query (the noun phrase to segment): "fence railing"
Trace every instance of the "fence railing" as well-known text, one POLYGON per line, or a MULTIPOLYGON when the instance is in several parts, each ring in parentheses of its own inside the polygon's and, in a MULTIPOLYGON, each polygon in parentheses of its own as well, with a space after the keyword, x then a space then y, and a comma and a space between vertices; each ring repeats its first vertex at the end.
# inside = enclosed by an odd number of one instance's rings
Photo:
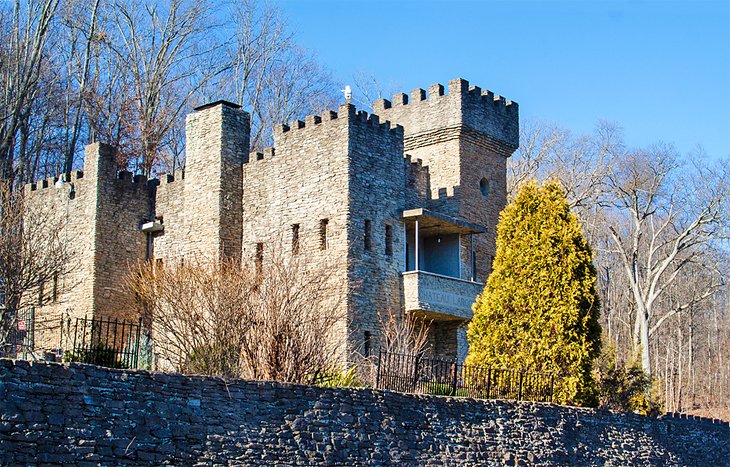
POLYGON ((552 374, 516 369, 503 369, 461 364, 453 361, 414 355, 380 351, 376 376, 376 388, 401 392, 487 399, 509 399, 551 402, 555 380, 552 374))
POLYGON ((151 366, 150 358, 152 354, 149 336, 141 321, 128 321, 124 320, 76 318, 75 322, 70 332, 71 350, 64 355, 64 360, 85 363, 114 368, 147 368, 151 366))
POLYGON ((59 356, 59 350, 63 347, 62 343, 64 339, 64 322, 58 318, 40 318, 36 316, 35 307, 24 307, 19 310, 11 317, 7 319, 5 333, 2 337, 3 344, 0 348, 0 357, 9 358, 15 358, 36 360, 41 359, 54 359, 59 356))

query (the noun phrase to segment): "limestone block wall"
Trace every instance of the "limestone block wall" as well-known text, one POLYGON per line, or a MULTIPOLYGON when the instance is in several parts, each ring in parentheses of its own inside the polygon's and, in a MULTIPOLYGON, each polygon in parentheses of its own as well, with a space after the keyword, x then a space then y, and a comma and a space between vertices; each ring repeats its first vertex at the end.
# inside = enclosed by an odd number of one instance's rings
POLYGON ((380 338, 381 317, 385 317, 389 312, 399 316, 402 305, 401 274, 405 266, 404 257, 405 243, 402 218, 402 213, 406 206, 406 162, 403 156, 403 128, 379 120, 378 116, 359 111, 350 130, 349 155, 349 179, 348 184, 349 198, 348 245, 349 280, 354 286, 349 298, 350 351, 363 355, 374 351, 380 338))
POLYGON ((69 180, 56 184, 57 179, 50 179, 25 187, 30 211, 40 216, 31 222, 59 229, 60 239, 67 250, 68 273, 59 277, 57 284, 44 284, 43 301, 36 297, 28 297, 37 308, 36 315, 38 321, 56 321, 63 317, 73 318, 88 316, 131 318, 129 303, 133 300, 125 287, 124 279, 130 264, 145 258, 146 239, 140 231, 141 222, 149 216, 152 190, 144 177, 134 177, 128 172, 117 173, 114 148, 100 143, 96 143, 86 147, 84 171, 75 172, 69 180))
POLYGON ((188 244, 191 233, 186 211, 185 194, 185 179, 181 170, 177 173, 164 175, 161 179, 160 183, 156 188, 155 205, 154 209, 156 217, 164 224, 164 232, 154 234, 153 249, 153 256, 165 262, 175 261, 185 255, 188 250, 188 244))
MULTIPOLYGON (((184 221, 174 227, 179 232, 171 233, 171 237, 183 237, 184 241, 173 239, 165 245, 183 251, 165 250, 162 246, 158 251, 161 256, 197 256, 206 260, 215 260, 226 257, 241 258, 242 212, 242 165, 246 160, 249 150, 250 118, 239 106, 225 102, 217 102, 199 108, 186 118, 186 164, 182 215, 168 195, 167 203, 160 204, 160 212, 167 212, 169 217, 184 221)), ((173 229, 172 224, 165 234, 173 229)))
POLYGON ((0 465, 44 464, 105 465, 127 464, 344 465, 579 465, 727 465, 730 454, 730 425, 702 419, 655 418, 538 403, 418 396, 364 389, 332 389, 268 382, 230 381, 214 378, 108 369, 78 364, 31 363, 23 361, 0 360, 0 465))
MULTIPOLYGON (((36 228, 57 230, 59 239, 63 244, 68 261, 68 272, 58 277, 56 283, 44 284, 43 291, 31 291, 23 298, 26 306, 35 306, 37 319, 56 324, 65 316, 72 318, 81 317, 93 310, 94 226, 96 199, 96 182, 93 177, 85 175, 83 171, 73 172, 70 182, 63 182, 61 186, 56 186, 56 179, 50 178, 25 187, 28 221, 36 228), (70 196, 72 184, 74 193, 70 196)), ((43 336, 36 336, 39 343, 48 340, 43 336)), ((59 344, 57 336, 50 337, 55 345, 59 344)))
POLYGON ((275 132, 275 149, 269 148, 260 153, 251 154, 243 169, 242 213, 243 217, 242 251, 244 261, 253 266, 260 243, 264 258, 270 258, 271 252, 283 259, 295 255, 297 260, 318 273, 331 274, 331 285, 338 289, 332 298, 339 310, 337 314, 341 319, 335 331, 342 353, 346 350, 347 322, 347 295, 349 288, 347 281, 348 231, 349 213, 349 136, 355 115, 354 106, 341 106, 338 112, 327 112, 320 117, 310 116, 304 122, 296 121, 288 126, 283 126, 275 132))
MULTIPOLYGON (((474 236, 474 247, 477 280, 484 281, 491 270, 491 261, 495 253, 495 230, 499 214, 506 204, 506 158, 510 157, 519 144, 519 126, 518 105, 488 91, 484 91, 462 79, 449 81, 447 89, 439 84, 430 86, 428 94, 422 89, 412 91, 410 97, 400 93, 393 97, 393 101, 379 100, 374 105, 374 111, 384 118, 403 125, 405 129, 404 150, 413 158, 419 158, 428 166, 429 190, 430 195, 427 205, 430 209, 488 227, 489 232, 474 236)), ((469 242, 463 241, 461 250, 462 264, 471 266, 471 250, 469 242)), ((470 271, 464 271, 467 277, 472 276, 470 271)))
POLYGON ((152 198, 156 181, 149 184, 143 175, 134 176, 129 172, 122 172, 115 177, 116 169, 110 167, 110 173, 99 172, 96 201, 96 224, 94 233, 95 251, 94 285, 94 317, 135 320, 139 317, 134 295, 127 287, 126 280, 132 266, 146 259, 147 239, 141 228, 142 223, 149 219, 152 213, 152 198))

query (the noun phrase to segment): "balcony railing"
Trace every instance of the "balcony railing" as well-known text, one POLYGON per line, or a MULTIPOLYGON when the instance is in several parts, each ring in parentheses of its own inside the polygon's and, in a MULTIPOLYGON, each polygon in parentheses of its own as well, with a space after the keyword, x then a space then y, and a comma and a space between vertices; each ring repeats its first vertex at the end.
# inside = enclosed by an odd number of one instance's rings
POLYGON ((471 319, 473 315, 471 307, 477 296, 483 289, 483 284, 424 271, 408 271, 403 273, 403 282, 406 312, 422 312, 433 319, 471 319))

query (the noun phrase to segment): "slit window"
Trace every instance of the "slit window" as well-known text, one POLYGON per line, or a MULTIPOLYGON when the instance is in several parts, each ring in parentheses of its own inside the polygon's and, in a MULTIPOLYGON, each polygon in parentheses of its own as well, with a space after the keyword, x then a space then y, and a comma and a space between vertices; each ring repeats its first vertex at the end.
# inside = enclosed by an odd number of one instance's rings
POLYGON ((264 243, 257 243, 256 246, 255 265, 256 273, 257 275, 261 274, 263 265, 264 247, 264 243))
POLYGON ((58 272, 55 272, 53 275, 52 297, 52 300, 55 304, 58 300, 58 289, 59 281, 58 272))
POLYGON ((39 286, 38 297, 38 305, 41 306, 43 305, 44 301, 44 282, 41 282, 39 286))
POLYGON ((329 219, 320 219, 320 227, 319 231, 320 237, 320 249, 325 251, 328 247, 327 234, 329 219))
POLYGON ((292 254, 298 255, 300 251, 300 224, 293 224, 291 228, 292 228, 292 254))
POLYGON ((372 247, 372 225, 370 220, 366 218, 364 225, 364 248, 366 251, 370 251, 372 247))
POLYGON ((372 335, 370 331, 364 331, 364 356, 369 358, 372 354, 372 335))
POLYGON ((385 254, 392 257, 393 251, 393 230, 391 225, 386 224, 385 229, 385 254))

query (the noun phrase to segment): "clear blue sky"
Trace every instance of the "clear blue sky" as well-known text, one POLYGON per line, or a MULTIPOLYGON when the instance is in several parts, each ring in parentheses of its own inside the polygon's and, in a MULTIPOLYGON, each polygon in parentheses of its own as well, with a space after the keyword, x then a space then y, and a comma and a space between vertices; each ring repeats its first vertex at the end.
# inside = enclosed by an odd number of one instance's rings
POLYGON ((548 120, 579 133, 590 131, 600 118, 615 122, 623 128, 627 142, 635 147, 660 141, 671 142, 684 154, 700 143, 711 157, 730 157, 730 0, 681 2, 669 1, 470 1, 380 1, 354 2, 281 0, 280 4, 301 45, 314 50, 342 84, 351 83, 353 74, 363 70, 402 92, 459 77, 520 103, 521 118, 548 120))

